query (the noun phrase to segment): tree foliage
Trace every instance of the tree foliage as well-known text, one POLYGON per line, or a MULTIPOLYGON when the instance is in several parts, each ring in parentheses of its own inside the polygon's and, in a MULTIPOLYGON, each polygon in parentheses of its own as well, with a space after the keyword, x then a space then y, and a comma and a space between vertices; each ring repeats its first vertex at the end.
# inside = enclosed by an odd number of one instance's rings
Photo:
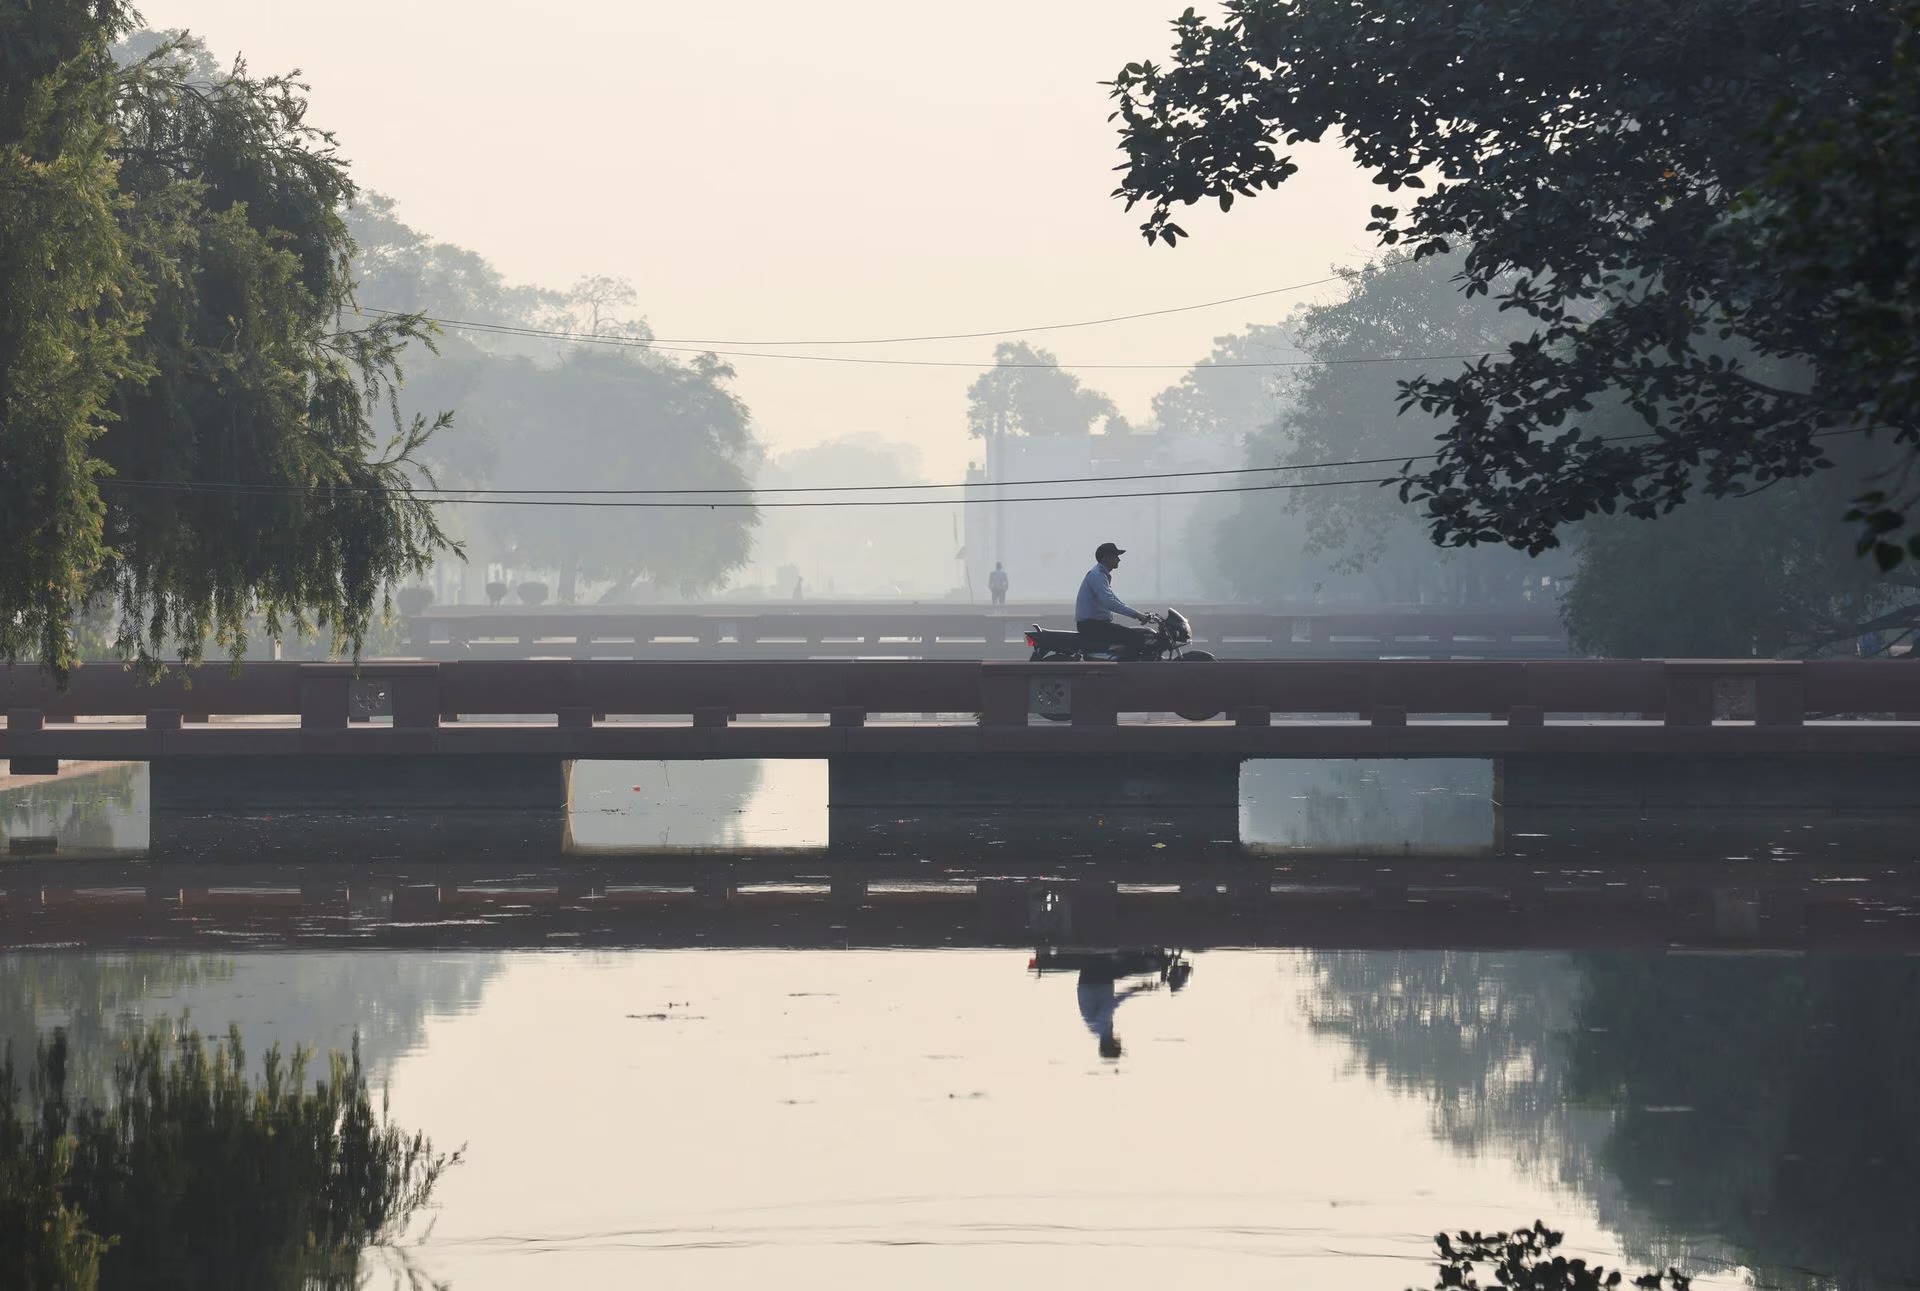
POLYGON ((1083 387, 1078 377, 1059 367, 1055 354, 1020 341, 998 343, 994 351, 995 366, 982 374, 968 387, 968 431, 975 438, 990 438, 999 433, 1044 436, 1082 435, 1088 433, 1096 419, 1117 417, 1113 402, 1100 392, 1083 387))
POLYGON ((1654 516, 1699 490, 1721 495, 1826 468, 1829 434, 1872 429, 1913 455, 1920 443, 1911 405, 1881 400, 1886 376, 1913 362, 1911 316, 1858 309, 1863 283, 1872 302, 1911 301, 1914 225, 1873 202, 1876 191, 1911 193, 1912 152, 1882 158, 1878 149, 1911 127, 1911 75, 1895 56, 1896 5, 1845 0, 1603 0, 1571 8, 1512 0, 1439 8, 1418 0, 1228 0, 1218 23, 1188 11, 1176 20, 1171 60, 1129 64, 1112 83, 1127 161, 1118 196, 1148 205, 1144 234, 1171 244, 1185 233, 1171 219, 1174 206, 1212 198, 1224 208, 1298 173, 1288 148, 1334 135, 1393 199, 1374 208, 1371 232, 1419 257, 1462 250, 1461 290, 1491 296, 1530 325, 1528 334, 1448 375, 1411 378, 1402 401, 1447 423, 1438 459, 1409 470, 1402 497, 1422 503, 1435 540, 1456 546, 1500 541, 1537 552, 1555 544, 1559 527, 1597 512, 1654 516), (1792 181, 1877 158, 1853 192, 1824 205, 1792 181), (1776 260, 1799 230, 1827 248, 1795 289, 1782 291, 1776 260), (1888 349, 1863 351, 1831 317, 1893 319, 1888 349), (1757 127, 1787 103, 1796 122, 1850 122, 1836 137, 1819 126, 1772 134, 1757 127), (1595 432, 1617 407, 1630 410, 1646 433, 1629 443, 1595 432), (1896 269, 1880 271, 1878 255, 1839 258, 1847 245, 1893 247, 1896 269), (1751 193, 1779 220, 1750 219, 1751 193))
POLYGON ((1274 422, 1285 410, 1288 396, 1285 369, 1245 366, 1295 360, 1302 356, 1286 326, 1258 323, 1241 332, 1215 338, 1212 351, 1174 384, 1152 397, 1154 427, 1161 433, 1245 437, 1274 422))
POLYGON ((3 9, 0 42, 7 52, 0 103, 0 291, 10 305, 0 326, 0 587, 0 655, 38 658, 58 671, 72 664, 74 615, 88 598, 111 598, 119 607, 121 648, 151 664, 170 649, 195 659, 209 638, 239 657, 253 615, 275 636, 290 624, 324 624, 357 650, 392 582, 421 569, 448 544, 430 506, 410 491, 417 454, 446 416, 402 418, 394 401, 405 346, 426 336, 422 319, 404 313, 349 327, 351 243, 340 212, 356 192, 330 136, 307 122, 303 85, 289 77, 254 77, 242 64, 209 79, 204 49, 167 40, 123 67, 110 46, 132 21, 120 4, 59 1, 3 9))
POLYGON ((1322 584, 1364 578, 1378 601, 1499 603, 1519 600, 1525 580, 1550 568, 1513 552, 1441 553, 1427 543, 1417 521, 1389 490, 1379 486, 1400 462, 1431 454, 1446 426, 1430 414, 1400 411, 1396 383, 1417 364, 1397 362, 1400 357, 1471 355, 1496 348, 1516 333, 1516 320, 1484 299, 1464 297, 1450 285, 1459 263, 1455 257, 1414 258, 1396 250, 1359 270, 1345 272, 1339 297, 1296 311, 1283 327, 1311 365, 1293 369, 1279 384, 1279 414, 1248 440, 1248 465, 1302 468, 1245 477, 1248 486, 1281 485, 1274 493, 1247 492, 1219 528, 1220 562, 1243 594, 1271 597, 1286 594, 1307 570, 1322 584))
POLYGON ((121 226, 127 204, 116 183, 114 115, 117 77, 106 43, 127 18, 119 5, 76 3, 0 7, 0 303, 0 532, 0 655, 9 661, 34 654, 58 665, 68 661, 70 617, 108 557, 95 442, 109 417, 116 385, 151 375, 134 353, 149 295, 121 226))
MULTIPOLYGON (((643 347, 653 334, 644 320, 627 312, 638 297, 631 283, 605 275, 584 276, 567 291, 512 284, 477 253, 429 238, 401 222, 391 200, 376 195, 348 216, 358 243, 354 271, 367 304, 508 329, 548 329, 606 338, 606 343, 561 342, 503 331, 450 330, 435 354, 412 366, 413 408, 450 404, 462 408, 462 434, 437 439, 425 450, 437 471, 464 486, 504 489, 578 489, 587 481, 602 489, 735 490, 751 487, 761 452, 746 405, 728 388, 733 370, 710 355, 681 363, 643 347)), ((464 507, 458 521, 470 539, 486 539, 504 564, 560 569, 562 600, 570 599, 581 577, 612 580, 617 591, 639 581, 691 594, 713 590, 747 559, 759 513, 738 492, 705 498, 721 507, 509 506, 464 507)), ((653 501, 701 501, 683 494, 653 501)))
POLYGON ((1885 630, 1888 645, 1920 621, 1920 583, 1909 569, 1882 574, 1875 565, 1858 559, 1851 537, 1832 521, 1844 505, 1848 482, 1836 472, 1803 480, 1790 480, 1748 498, 1702 498, 1653 522, 1620 515, 1585 522, 1574 545, 1578 561, 1560 607, 1573 644, 1584 653, 1621 657, 1771 657, 1855 652, 1857 638, 1869 631, 1885 630))
POLYGON ((748 558, 757 513, 749 492, 759 452, 746 407, 725 385, 732 369, 709 354, 684 364, 636 350, 581 347, 551 367, 529 359, 489 359, 476 384, 497 433, 498 480, 508 488, 532 490, 578 488, 583 478, 604 489, 715 491, 659 497, 668 507, 572 506, 503 507, 490 519, 498 535, 518 552, 518 561, 618 582, 650 581, 690 595, 713 589, 748 558))

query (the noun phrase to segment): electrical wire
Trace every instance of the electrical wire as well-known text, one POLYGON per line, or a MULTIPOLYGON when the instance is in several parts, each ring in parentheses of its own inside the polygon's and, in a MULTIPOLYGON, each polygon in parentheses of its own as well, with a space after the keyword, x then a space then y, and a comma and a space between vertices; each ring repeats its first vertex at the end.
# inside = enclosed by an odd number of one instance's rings
MULTIPOLYGON (((415 495, 455 495, 462 498, 502 495, 633 496, 651 497, 884 492, 984 488, 1007 489, 1067 484, 1120 483, 1230 475, 1249 475, 1408 463, 1438 457, 1437 451, 1362 459, 1342 459, 1317 462, 1097 476, 1059 477, 998 481, 987 480, 946 483, 687 488, 416 488, 415 495)), ((348 485, 323 486, 269 483, 123 480, 110 477, 101 482, 123 487, 182 488, 200 492, 243 491, 255 494, 285 493, 292 494, 391 491, 348 485)), ((1656 432, 1640 432, 1628 435, 1596 436, 1590 442, 1617 443, 1658 437, 1656 432)), ((984 501, 1019 500, 995 497, 984 501)))
MULTIPOLYGON (((799 340, 758 340, 687 338, 654 338, 659 344, 686 346, 834 346, 875 345, 979 339, 1076 329, 1202 310, 1301 290, 1342 281, 1344 276, 1336 274, 1314 280, 1209 301, 1084 320, 1022 327, 939 334, 858 338, 823 338, 799 340)), ((368 309, 372 313, 390 314, 410 312, 385 309, 368 309)), ((482 324, 464 324, 468 326, 490 326, 482 324)))
MULTIPOLYGON (((1381 485, 1399 481, 1399 476, 1373 478, 1283 482, 1181 490, 1149 490, 1128 492, 1007 497, 843 499, 772 502, 729 500, 710 501, 621 499, 464 497, 410 495, 430 505, 473 505, 639 509, 777 509, 798 508, 938 506, 1097 501, 1292 490, 1362 484, 1381 485)), ((100 481, 101 486, 229 497, 261 497, 281 499, 291 495, 278 489, 252 489, 248 486, 198 485, 189 482, 121 481, 109 478, 100 481)))
MULTIPOLYGON (((505 495, 652 496, 750 494, 796 494, 918 491, 978 488, 1018 488, 1072 484, 1117 483, 1230 475, 1249 475, 1390 464, 1427 459, 1438 454, 1430 453, 1363 459, 1348 459, 1323 462, 1094 476, 1060 477, 998 481, 984 480, 955 483, 900 483, 855 485, 642 488, 494 488, 438 487, 414 490, 422 493, 470 496, 505 495)), ((210 489, 242 488, 254 491, 313 492, 376 491, 359 486, 317 486, 292 484, 201 482, 180 482, 210 489)), ((174 485, 174 481, 124 481, 131 486, 174 485)))
MULTIPOLYGON (((431 315, 418 316, 443 328, 528 339, 553 340, 668 353, 712 354, 718 357, 747 358, 876 366, 896 366, 980 371, 1032 369, 1066 371, 1185 371, 1198 368, 1210 371, 1242 369, 1281 369, 1422 362, 1471 361, 1492 356, 1493 351, 1460 354, 1372 356, 1343 359, 1323 359, 1182 363, 1001 363, 960 360, 904 359, 840 355, 795 354, 756 350, 734 350, 674 344, 639 338, 450 319, 431 315)), ((390 316, 400 312, 357 306, 356 313, 390 316)))

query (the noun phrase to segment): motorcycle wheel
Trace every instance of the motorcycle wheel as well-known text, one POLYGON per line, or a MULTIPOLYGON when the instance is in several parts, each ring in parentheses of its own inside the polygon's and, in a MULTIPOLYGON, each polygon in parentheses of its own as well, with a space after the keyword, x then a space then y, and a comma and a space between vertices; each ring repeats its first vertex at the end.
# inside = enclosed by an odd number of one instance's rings
MULTIPOLYGON (((1188 710, 1176 710, 1176 715, 1187 721, 1207 721, 1219 715, 1216 710, 1204 712, 1188 710)), ((1215 656, 1209 652, 1196 650, 1187 652, 1179 657, 1178 661, 1215 662, 1215 656)))

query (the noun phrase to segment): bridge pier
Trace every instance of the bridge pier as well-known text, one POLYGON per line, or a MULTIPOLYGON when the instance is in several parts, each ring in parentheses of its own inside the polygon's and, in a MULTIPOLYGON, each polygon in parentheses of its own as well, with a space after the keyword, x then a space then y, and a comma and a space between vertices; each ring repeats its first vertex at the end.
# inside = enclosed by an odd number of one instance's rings
POLYGON ((569 801, 571 761, 541 754, 382 755, 354 756, 285 754, 272 757, 214 756, 155 758, 150 765, 153 812, 418 810, 445 811, 566 809, 569 801))
POLYGON ((1496 795, 1507 811, 1576 811, 1584 809, 1658 811, 1685 809, 1852 812, 1914 809, 1920 805, 1920 756, 1860 755, 1631 756, 1566 754, 1501 759, 1496 795))
POLYGON ((1216 755, 840 755, 828 760, 828 834, 835 849, 858 851, 864 843, 890 848, 902 845, 979 844, 984 840, 1122 851, 1145 849, 1168 839, 1238 841, 1240 758, 1216 755))
POLYGON ((829 758, 829 806, 833 808, 1099 808, 1238 809, 1240 756, 1236 754, 987 754, 945 755, 845 754, 829 758))
POLYGON ((263 852, 283 861, 327 861, 351 856, 426 857, 551 856, 561 852, 567 828, 571 763, 555 757, 531 755, 408 755, 353 757, 291 754, 260 758, 218 756, 159 758, 150 763, 149 857, 156 859, 185 859, 232 851, 255 839, 263 852))
POLYGON ((1920 831, 1920 758, 1898 755, 1868 756, 1827 754, 1729 757, 1699 756, 1628 757, 1567 755, 1504 758, 1495 765, 1496 834, 1503 852, 1544 859, 1579 853, 1600 858, 1610 853, 1672 854, 1703 848, 1711 855, 1763 855, 1778 846, 1796 850, 1801 829, 1814 825, 1843 832, 1848 845, 1871 849, 1900 845, 1920 831))

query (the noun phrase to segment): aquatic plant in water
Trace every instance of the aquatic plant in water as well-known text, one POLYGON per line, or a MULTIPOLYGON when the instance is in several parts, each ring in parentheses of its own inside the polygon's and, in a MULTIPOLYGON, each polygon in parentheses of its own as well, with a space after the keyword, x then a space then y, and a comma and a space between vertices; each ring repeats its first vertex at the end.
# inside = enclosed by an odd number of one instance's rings
POLYGON ((367 1247, 391 1238, 428 1199, 441 1174, 460 1159, 393 1125, 383 1101, 376 1113, 357 1050, 330 1053, 326 1078, 308 1082, 312 1052, 301 1047, 286 1061, 276 1046, 266 1053, 258 1082, 249 1079, 239 1030, 217 1041, 161 1023, 136 1033, 124 1044, 108 1099, 76 1107, 68 1101, 66 1035, 57 1029, 39 1045, 24 1099, 8 1052, 0 1067, 0 1285, 31 1291, 169 1291, 175 1288, 343 1291, 357 1286, 367 1247))

